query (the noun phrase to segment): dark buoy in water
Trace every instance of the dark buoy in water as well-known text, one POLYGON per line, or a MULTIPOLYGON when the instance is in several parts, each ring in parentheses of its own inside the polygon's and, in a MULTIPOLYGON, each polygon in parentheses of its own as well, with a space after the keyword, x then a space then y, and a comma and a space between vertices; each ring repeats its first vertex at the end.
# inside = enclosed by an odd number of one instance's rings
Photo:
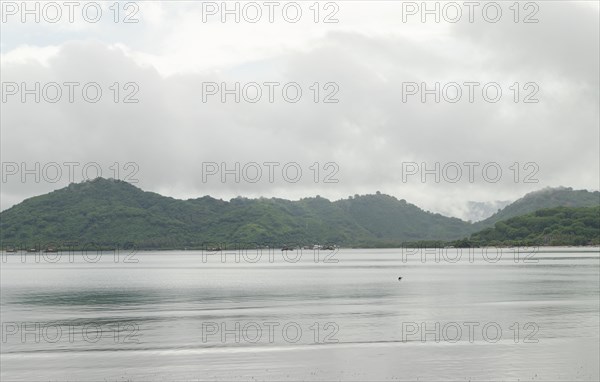
POLYGON ((398 281, 400 281, 402 278, 403 277, 398 277, 398 281))

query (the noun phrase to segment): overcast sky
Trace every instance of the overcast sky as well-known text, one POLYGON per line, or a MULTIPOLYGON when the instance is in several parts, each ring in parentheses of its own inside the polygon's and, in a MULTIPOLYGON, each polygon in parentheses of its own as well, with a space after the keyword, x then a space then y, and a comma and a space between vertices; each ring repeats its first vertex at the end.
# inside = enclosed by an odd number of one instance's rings
POLYGON ((558 1, 521 3, 517 13, 512 1, 474 8, 470 23, 469 8, 439 3, 440 21, 430 15, 422 22, 421 2, 361 1, 320 2, 317 16, 313 2, 302 2, 298 19, 296 3, 280 2, 270 9, 262 1, 248 5, 239 1, 240 23, 229 14, 223 23, 220 3, 185 1, 121 3, 117 16, 111 2, 102 2, 102 15, 93 23, 95 5, 86 7, 88 20, 82 16, 83 3, 73 10, 74 22, 69 22, 69 10, 63 7, 61 20, 53 24, 57 10, 41 2, 39 23, 19 9, 21 2, 3 2, 1 33, 2 100, 1 111, 2 210, 30 197, 66 186, 70 179, 68 162, 75 162, 73 180, 80 182, 84 165, 93 178, 99 166, 103 176, 124 178, 149 191, 182 199, 209 195, 219 198, 273 196, 291 199, 319 195, 333 200, 378 191, 400 197, 425 209, 467 219, 472 217, 468 201, 489 202, 511 200, 543 187, 569 186, 578 189, 596 190, 600 187, 599 66, 599 10, 597 2, 558 1), (239 82, 241 98, 237 104, 232 93, 221 99, 222 82, 231 90, 239 82), (431 93, 422 101, 422 83, 432 91, 440 83, 439 104, 431 93), (221 182, 221 162, 234 172, 239 162, 239 183, 232 172, 221 182), (35 103, 35 94, 23 94, 23 86, 33 89, 40 82, 40 103, 35 103), (74 82, 74 100, 69 103, 69 83, 74 82), (92 103, 97 86, 103 91, 98 102, 92 103), (22 162, 31 172, 22 182, 22 162), (423 162, 432 172, 423 180, 423 162), (36 161, 40 163, 38 183, 34 176, 36 161), (82 97, 82 87, 86 86, 88 101, 82 97), (138 23, 123 23, 126 15, 138 23), (269 99, 269 89, 273 89, 273 103, 269 99), (503 12, 495 23, 497 9, 503 12))

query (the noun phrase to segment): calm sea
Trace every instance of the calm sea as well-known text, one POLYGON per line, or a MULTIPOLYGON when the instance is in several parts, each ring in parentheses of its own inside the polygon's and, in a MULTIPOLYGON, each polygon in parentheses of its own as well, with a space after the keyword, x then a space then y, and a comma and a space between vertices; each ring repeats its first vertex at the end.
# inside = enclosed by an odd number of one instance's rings
POLYGON ((301 380, 534 380, 599 380, 600 257, 598 248, 522 248, 497 250, 417 249, 340 249, 336 251, 231 251, 210 253, 201 251, 1 254, 1 380, 32 381, 301 380))

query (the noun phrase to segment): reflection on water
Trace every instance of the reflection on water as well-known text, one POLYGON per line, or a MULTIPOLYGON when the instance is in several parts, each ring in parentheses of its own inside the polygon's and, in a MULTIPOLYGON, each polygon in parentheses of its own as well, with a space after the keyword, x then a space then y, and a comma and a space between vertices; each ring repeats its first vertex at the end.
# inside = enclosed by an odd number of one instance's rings
POLYGON ((306 252, 294 263, 279 255, 257 261, 241 256, 203 258, 200 252, 147 252, 136 255, 137 262, 115 262, 110 256, 93 263, 77 258, 48 261, 18 254, 4 255, 1 266, 2 380, 148 380, 197 379, 247 380, 251 379, 376 380, 599 380, 599 249, 583 251, 572 248, 552 249, 536 252, 532 263, 511 255, 494 262, 465 257, 451 263, 456 256, 426 258, 399 250, 340 250, 331 263, 306 252))

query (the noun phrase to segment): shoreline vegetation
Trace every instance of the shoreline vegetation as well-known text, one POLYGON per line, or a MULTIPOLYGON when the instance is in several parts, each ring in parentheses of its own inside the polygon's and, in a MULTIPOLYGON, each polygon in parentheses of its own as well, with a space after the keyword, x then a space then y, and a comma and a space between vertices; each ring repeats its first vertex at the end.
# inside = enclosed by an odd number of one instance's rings
MULTIPOLYGON (((111 247, 107 246, 105 247, 96 247, 92 249, 88 247, 63 247, 50 250, 35 250, 9 247, 0 249, 0 253, 8 254, 12 253, 21 254, 40 254, 88 252, 103 252, 130 251, 131 253, 144 252, 183 252, 187 251, 191 252, 226 253, 226 252, 263 250, 264 251, 283 251, 281 248, 269 247, 254 248, 246 247, 240 247, 218 250, 202 248, 164 248, 156 249, 137 247, 129 248, 111 247)), ((568 253, 572 252, 593 253, 600 253, 600 245, 554 245, 532 246, 512 246, 492 245, 490 246, 468 247, 435 247, 425 246, 417 247, 413 246, 395 247, 339 247, 334 250, 353 250, 386 249, 410 250, 417 249, 454 249, 459 250, 495 248, 500 249, 538 248, 569 248, 569 250, 559 251, 550 251, 553 253, 568 253)), ((301 248, 292 248, 285 251, 292 251, 321 252, 325 253, 335 251, 333 250, 317 250, 301 248)))
POLYGON ((425 211, 410 203, 385 194, 358 195, 333 202, 319 196, 295 201, 273 198, 248 199, 239 197, 226 201, 205 196, 197 199, 179 200, 144 191, 126 182, 99 178, 94 180, 71 185, 47 194, 31 198, 0 213, 0 249, 7 252, 40 252, 112 250, 248 250, 260 248, 284 250, 323 250, 341 248, 452 248, 570 246, 585 247, 600 245, 600 192, 578 191, 568 188, 545 189, 528 194, 480 222, 473 223, 425 211))

